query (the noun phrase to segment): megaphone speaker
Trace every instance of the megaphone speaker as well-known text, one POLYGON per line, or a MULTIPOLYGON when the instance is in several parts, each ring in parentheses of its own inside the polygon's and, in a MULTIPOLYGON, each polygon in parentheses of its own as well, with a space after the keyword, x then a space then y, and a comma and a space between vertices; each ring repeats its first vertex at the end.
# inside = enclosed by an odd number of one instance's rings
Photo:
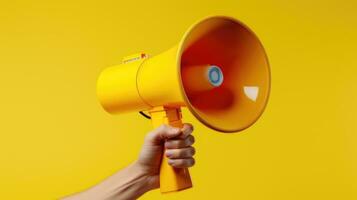
MULTIPOLYGON (((249 28, 239 21, 233 18, 224 16, 213 16, 202 20, 190 27, 183 37, 179 44, 160 54, 149 58, 144 52, 125 58, 121 64, 107 68, 100 74, 97 83, 97 95, 100 102, 106 111, 113 113, 132 111, 147 111, 150 115, 152 123, 154 127, 166 124, 177 127, 182 127, 182 120, 181 107, 187 107, 196 118, 205 125, 217 131, 228 133, 237 132, 249 127, 260 117, 266 106, 268 100, 270 88, 270 70, 265 50, 257 37, 249 28)), ((182 190, 192 187, 191 180, 188 169, 182 169, 174 168, 167 164, 167 158, 163 156, 160 172, 160 188, 162 193, 182 190)))

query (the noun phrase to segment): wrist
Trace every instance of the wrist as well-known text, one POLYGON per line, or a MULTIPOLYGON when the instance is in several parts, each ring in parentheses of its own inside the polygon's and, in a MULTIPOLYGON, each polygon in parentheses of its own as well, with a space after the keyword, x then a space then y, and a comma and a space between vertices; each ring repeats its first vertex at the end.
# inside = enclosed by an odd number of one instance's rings
POLYGON ((152 176, 146 173, 145 169, 141 165, 135 162, 128 166, 124 169, 116 173, 99 184, 93 187, 88 190, 78 194, 64 198, 69 200, 86 199, 90 200, 93 199, 122 200, 131 200, 136 199, 145 193, 155 188, 153 182, 152 176))
POLYGON ((152 168, 145 165, 144 165, 137 161, 136 161, 130 165, 131 171, 138 177, 140 177, 140 185, 145 192, 155 189, 159 188, 159 175, 152 172, 152 168))

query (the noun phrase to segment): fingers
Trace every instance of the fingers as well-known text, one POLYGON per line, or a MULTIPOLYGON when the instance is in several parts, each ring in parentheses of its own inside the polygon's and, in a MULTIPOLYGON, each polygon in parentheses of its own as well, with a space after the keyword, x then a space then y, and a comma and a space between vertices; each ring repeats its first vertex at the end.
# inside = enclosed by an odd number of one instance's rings
POLYGON ((194 136, 190 135, 189 136, 183 139, 175 139, 167 140, 165 143, 165 148, 168 149, 173 149, 184 148, 192 145, 193 143, 194 145, 195 140, 194 136))
POLYGON ((182 133, 180 129, 166 125, 161 125, 161 126, 155 129, 148 134, 145 139, 145 142, 156 144, 160 144, 161 143, 167 139, 173 138, 178 136, 182 133))
POLYGON ((190 147, 183 148, 179 149, 167 149, 165 153, 166 156, 171 159, 177 159, 188 158, 192 157, 195 153, 195 148, 190 146, 190 147))
POLYGON ((186 123, 182 126, 184 127, 180 130, 182 131, 182 135, 180 135, 180 138, 185 138, 189 136, 193 131, 193 126, 191 124, 187 123, 186 123))
POLYGON ((184 168, 191 167, 195 164, 195 160, 192 158, 187 158, 185 159, 169 159, 168 161, 169 165, 170 165, 176 168, 184 168))
POLYGON ((172 127, 168 125, 163 125, 150 132, 145 139, 145 144, 153 145, 158 146, 164 144, 165 148, 165 155, 168 159, 168 164, 176 168, 185 168, 193 166, 196 163, 193 157, 195 153, 195 149, 190 145, 194 145, 195 139, 191 134, 193 131, 193 126, 190 124, 184 124, 182 128, 178 128, 172 127))
POLYGON ((192 132, 193 131, 193 127, 191 124, 185 123, 182 129, 174 127, 167 125, 162 125, 152 131, 146 136, 145 141, 146 142, 153 144, 159 144, 166 140, 177 137, 177 139, 184 139, 188 137, 192 132))
POLYGON ((165 148, 169 149, 173 149, 182 148, 190 146, 194 143, 195 139, 194 138, 191 134, 193 131, 193 127, 191 124, 185 123, 183 126, 182 130, 181 128, 182 133, 181 135, 177 137, 166 141, 165 144, 165 148))
POLYGON ((190 124, 184 124, 183 128, 181 129, 182 133, 182 134, 177 137, 167 140, 166 139, 165 146, 165 155, 168 159, 168 164, 176 168, 185 168, 193 166, 195 163, 195 161, 193 157, 195 153, 195 148, 190 145, 194 144, 195 140, 193 136, 191 134, 193 130, 193 126, 190 124))

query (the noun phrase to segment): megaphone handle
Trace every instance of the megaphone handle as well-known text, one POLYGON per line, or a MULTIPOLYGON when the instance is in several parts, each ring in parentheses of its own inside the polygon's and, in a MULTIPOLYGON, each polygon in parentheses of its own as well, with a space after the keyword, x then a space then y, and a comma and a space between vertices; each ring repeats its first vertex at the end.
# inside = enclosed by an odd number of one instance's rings
MULTIPOLYGON (((187 189, 192 187, 192 184, 188 168, 174 168, 168 164, 168 160, 164 153, 163 154, 160 169, 160 189, 161 193, 173 192, 182 190, 187 189)), ((170 108, 159 106, 161 107, 156 107, 149 111, 151 116, 152 123, 154 128, 158 127, 163 124, 166 124, 172 126, 181 128, 182 126, 181 116, 181 112, 180 108, 170 108)))

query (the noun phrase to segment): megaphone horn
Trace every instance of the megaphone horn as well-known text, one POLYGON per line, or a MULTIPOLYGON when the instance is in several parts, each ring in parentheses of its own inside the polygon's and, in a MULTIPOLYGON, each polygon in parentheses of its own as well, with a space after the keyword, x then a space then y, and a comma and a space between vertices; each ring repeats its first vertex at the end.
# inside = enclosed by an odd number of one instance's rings
MULTIPOLYGON (((187 107, 196 118, 207 126, 215 130, 228 133, 240 131, 250 126, 258 119, 265 109, 269 95, 270 87, 270 70, 265 50, 256 35, 246 26, 236 19, 223 16, 214 16, 202 20, 192 26, 185 34, 179 44, 156 56, 149 57, 142 53, 125 58, 122 64, 107 68, 100 74, 97 83, 97 94, 103 108, 111 113, 130 111, 148 111, 154 127, 166 124, 177 127, 182 127, 182 120, 181 107, 187 107)), ((188 169, 177 169, 168 165, 164 155, 160 170, 160 186, 161 192, 168 192, 177 191, 192 187, 188 169)))

